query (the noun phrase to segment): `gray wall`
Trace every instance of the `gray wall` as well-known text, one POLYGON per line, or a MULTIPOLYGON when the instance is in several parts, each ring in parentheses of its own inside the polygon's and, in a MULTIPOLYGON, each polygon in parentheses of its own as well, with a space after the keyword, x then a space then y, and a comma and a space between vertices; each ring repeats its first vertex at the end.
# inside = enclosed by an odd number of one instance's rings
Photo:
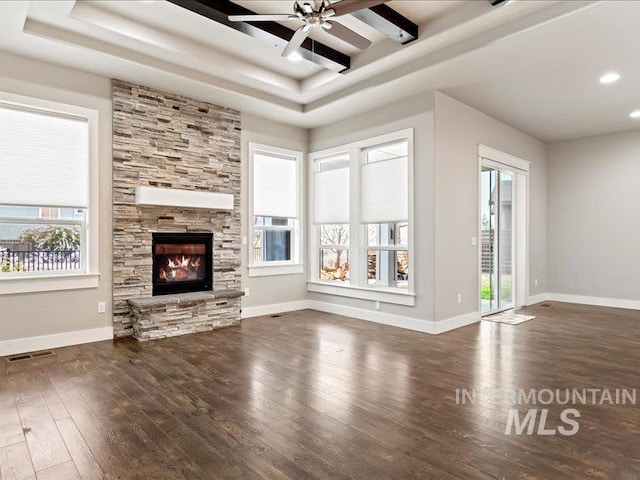
MULTIPOLYGON (((9 295, 0 295, 0 341, 47 335, 112 326, 112 195, 111 191, 112 175, 111 120, 112 114, 111 79, 7 53, 0 52, 0 63, 3 67, 0 76, 0 91, 98 109, 100 118, 99 215, 99 270, 101 274, 99 288, 90 289, 9 295), (97 314, 98 301, 106 301, 107 309, 105 314, 97 314)), ((243 285, 251 288, 251 296, 243 299, 243 306, 256 306, 306 299, 306 278, 304 274, 276 277, 246 278, 246 250, 242 256, 243 285)), ((253 116, 242 115, 242 166, 246 168, 246 147, 249 141, 269 144, 306 151, 308 131, 253 116)), ((241 208, 246 209, 246 185, 243 184, 241 208)), ((242 224, 243 234, 247 232, 246 224, 242 224)))
MULTIPOLYGON (((471 240, 479 232, 478 147, 483 144, 530 161, 530 295, 546 292, 546 264, 547 260, 546 237, 546 149, 543 143, 441 93, 437 92, 412 98, 380 110, 310 131, 310 151, 315 151, 410 127, 415 127, 415 205, 416 307, 382 304, 381 312, 425 320, 444 320, 478 311, 479 284, 477 247, 472 246, 471 240), (458 293, 462 294, 462 303, 457 302, 458 293), (538 287, 533 286, 533 279, 538 279, 538 287)), ((309 299, 369 310, 374 310, 373 302, 310 292, 309 299)))
POLYGON ((111 104, 111 83, 110 79, 6 53, 0 53, 0 64, 2 68, 0 75, 0 91, 33 97, 95 109, 99 111, 99 271, 100 275, 99 288, 39 293, 29 293, 13 295, 0 295, 0 341, 6 340, 107 327, 112 327, 111 218, 111 104), (98 301, 105 301, 107 306, 106 314, 97 314, 98 301))
POLYGON ((553 144, 548 147, 549 292, 554 293, 634 300, 640 300, 640 276, 637 271, 640 263, 640 129, 634 131, 598 136, 553 144))
POLYGON ((530 295, 546 292, 547 266, 546 227, 547 223, 546 196, 546 149, 543 143, 458 101, 438 92, 435 96, 435 156, 436 160, 435 177, 436 192, 435 196, 436 308, 435 319, 440 320, 454 317, 478 310, 479 281, 478 274, 478 250, 471 243, 471 238, 479 234, 479 215, 478 146, 482 144, 530 161, 529 194, 529 257, 530 295), (462 294, 463 303, 457 304, 458 293, 462 294), (533 285, 537 277, 538 287, 533 285))
MULTIPOLYGON (((247 144, 251 141, 307 151, 318 150, 410 127, 415 128, 416 151, 415 274, 417 299, 415 308, 384 304, 381 312, 428 320, 439 320, 477 310, 477 270, 476 251, 470 245, 470 239, 477 231, 477 145, 482 143, 532 161, 531 224, 531 278, 539 278, 538 290, 532 288, 532 294, 546 292, 546 192, 545 147, 539 142, 440 93, 417 96, 376 111, 310 131, 242 114, 242 167, 247 169, 247 144), (458 305, 454 296, 463 292, 464 303, 458 305), (442 263, 435 265, 436 251, 442 263)), ((6 53, 0 53, 0 63, 4 67, 0 79, 0 90, 93 108, 100 112, 100 239, 99 265, 101 276, 99 289, 0 296, 0 341, 11 339, 111 326, 113 317, 109 300, 112 296, 111 263, 112 248, 111 229, 111 112, 110 79, 6 53), (107 314, 96 314, 97 301, 107 301, 107 314)), ((247 278, 247 252, 243 249, 243 286, 250 287, 251 295, 243 300, 244 308, 310 299, 373 310, 373 302, 306 292, 307 273, 275 277, 247 278)), ((243 182, 241 205, 246 210, 247 183, 243 182)), ((247 225, 243 222, 242 233, 247 236, 247 225)))
MULTIPOLYGON (((433 194, 434 166, 433 146, 434 142, 434 105, 433 92, 399 102, 386 108, 355 117, 311 131, 309 151, 317 151, 373 137, 379 135, 413 127, 415 148, 414 159, 415 211, 414 238, 415 244, 413 252, 415 259, 414 275, 416 298, 415 308, 385 303, 381 305, 381 312, 425 320, 433 320, 434 292, 433 218, 434 198, 433 194)), ((374 310, 374 302, 316 293, 309 293, 309 299, 369 310, 374 310)))
MULTIPOLYGON (((308 136, 307 130, 280 123, 243 113, 241 117, 242 128, 241 143, 242 179, 242 196, 241 203, 243 212, 242 219, 242 236, 248 236, 248 207, 247 203, 248 193, 248 147, 251 142, 300 151, 306 154, 307 150, 308 136)), ((243 309, 260 306, 306 300, 306 273, 285 275, 258 277, 248 277, 248 245, 242 245, 242 285, 250 289, 250 296, 243 297, 242 304, 243 309)), ((300 227, 304 233, 307 225, 303 223, 300 227)))

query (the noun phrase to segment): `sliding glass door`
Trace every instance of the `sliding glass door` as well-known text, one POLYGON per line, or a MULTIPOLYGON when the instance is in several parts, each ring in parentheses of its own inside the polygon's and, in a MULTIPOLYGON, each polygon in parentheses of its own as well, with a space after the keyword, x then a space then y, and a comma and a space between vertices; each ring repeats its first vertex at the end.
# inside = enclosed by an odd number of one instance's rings
POLYGON ((514 233, 515 221, 514 196, 515 189, 514 180, 514 173, 489 161, 483 161, 481 168, 481 209, 480 213, 481 229, 481 262, 480 295, 481 310, 483 314, 505 310, 515 307, 515 238, 514 233))

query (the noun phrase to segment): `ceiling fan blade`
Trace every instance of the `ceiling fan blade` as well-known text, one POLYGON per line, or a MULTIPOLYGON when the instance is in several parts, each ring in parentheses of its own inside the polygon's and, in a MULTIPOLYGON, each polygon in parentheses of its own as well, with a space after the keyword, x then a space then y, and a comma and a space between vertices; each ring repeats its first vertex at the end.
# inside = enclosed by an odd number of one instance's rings
POLYGON ((304 25, 297 30, 282 53, 282 57, 289 57, 293 53, 297 51, 310 33, 311 29, 308 25, 304 25))
POLYGON ((249 22, 272 21, 278 21, 301 20, 297 15, 285 14, 259 15, 257 14, 255 15, 232 15, 228 16, 228 20, 235 22, 249 22))
POLYGON ((359 10, 372 7, 384 3, 388 0, 342 0, 339 2, 331 5, 330 8, 335 11, 335 16, 339 16, 349 14, 359 10))
POLYGON ((330 29, 324 30, 328 33, 333 35, 337 38, 346 42, 362 50, 366 49, 371 45, 371 41, 337 22, 331 21, 326 22, 332 25, 330 29))

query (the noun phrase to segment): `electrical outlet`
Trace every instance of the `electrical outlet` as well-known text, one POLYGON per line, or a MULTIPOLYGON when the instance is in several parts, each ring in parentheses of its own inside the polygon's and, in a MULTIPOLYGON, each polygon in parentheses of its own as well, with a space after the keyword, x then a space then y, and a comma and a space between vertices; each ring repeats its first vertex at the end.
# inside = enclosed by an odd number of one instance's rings
POLYGON ((457 301, 458 303, 462 303, 462 294, 459 293, 457 296, 457 301))
POLYGON ((536 286, 537 288, 538 284, 538 279, 536 279, 538 278, 534 279, 534 286, 536 286))
POLYGON ((244 290, 245 296, 250 296, 250 289, 249 287, 245 287, 244 290))
POLYGON ((475 237, 472 237, 471 241, 471 245, 475 247, 478 245, 477 241, 477 237, 473 236, 475 237))
POLYGON ((106 302, 98 302, 97 307, 97 312, 100 314, 102 314, 106 312, 106 302))
POLYGON ((376 310, 380 310, 381 309, 381 305, 379 301, 375 301, 375 308, 376 310))

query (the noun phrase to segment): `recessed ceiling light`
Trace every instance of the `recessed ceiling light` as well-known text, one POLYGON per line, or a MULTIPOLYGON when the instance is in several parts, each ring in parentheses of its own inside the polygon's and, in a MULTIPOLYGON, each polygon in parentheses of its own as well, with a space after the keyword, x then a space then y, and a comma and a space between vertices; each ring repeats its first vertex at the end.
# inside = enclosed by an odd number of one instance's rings
POLYGON ((293 62, 297 62, 301 60, 302 60, 303 57, 297 52, 293 52, 286 58, 289 60, 293 62))
POLYGON ((615 72, 611 72, 604 74, 600 79, 600 83, 605 84, 609 84, 617 82, 620 78, 619 74, 615 72))
POLYGON ((636 119, 640 118, 640 110, 634 110, 634 111, 630 113, 630 117, 636 119))

